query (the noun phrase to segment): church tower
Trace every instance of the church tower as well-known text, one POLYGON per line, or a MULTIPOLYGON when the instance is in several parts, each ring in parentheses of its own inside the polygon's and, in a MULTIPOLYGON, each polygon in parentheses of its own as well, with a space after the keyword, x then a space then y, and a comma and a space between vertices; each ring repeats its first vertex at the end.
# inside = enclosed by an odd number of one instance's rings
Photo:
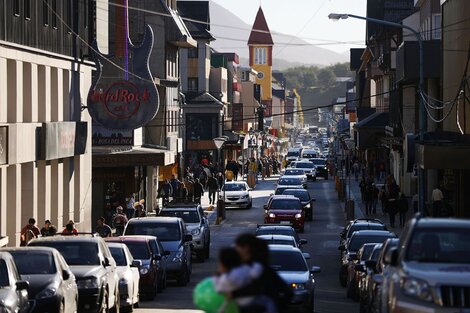
POLYGON ((274 43, 261 6, 260 7, 256 16, 248 42, 249 52, 249 59, 250 65, 254 70, 258 72, 257 80, 257 84, 261 85, 261 97, 262 103, 266 105, 265 117, 271 115, 272 91, 272 55, 274 43))

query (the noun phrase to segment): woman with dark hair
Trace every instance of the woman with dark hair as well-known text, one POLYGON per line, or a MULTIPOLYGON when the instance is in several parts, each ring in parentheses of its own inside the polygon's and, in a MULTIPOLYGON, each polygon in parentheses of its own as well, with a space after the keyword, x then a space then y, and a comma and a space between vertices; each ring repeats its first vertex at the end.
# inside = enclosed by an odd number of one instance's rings
MULTIPOLYGON (((237 250, 243 262, 247 264, 260 263, 263 268, 262 274, 250 284, 237 290, 232 293, 233 298, 256 296, 266 296, 273 300, 279 312, 285 312, 284 306, 289 303, 293 295, 292 291, 279 275, 269 266, 269 251, 267 243, 251 234, 242 234, 236 239, 235 244, 237 250)), ((241 313, 246 312, 254 313, 257 312, 264 312, 264 308, 260 305, 254 304, 254 305, 239 308, 241 313)))

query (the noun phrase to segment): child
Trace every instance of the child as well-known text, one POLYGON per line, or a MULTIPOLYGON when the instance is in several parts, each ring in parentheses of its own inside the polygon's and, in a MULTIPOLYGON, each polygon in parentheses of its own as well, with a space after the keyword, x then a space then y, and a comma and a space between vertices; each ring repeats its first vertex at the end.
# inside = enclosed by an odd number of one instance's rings
MULTIPOLYGON (((263 271, 263 267, 260 263, 255 263, 251 265, 243 264, 240 256, 236 250, 232 248, 225 248, 220 251, 218 269, 219 276, 213 278, 216 291, 222 293, 229 295, 234 291, 245 286, 246 286, 262 275, 263 271)), ((241 307, 246 306, 258 306, 263 307, 265 313, 277 313, 277 310, 273 301, 269 297, 263 296, 258 296, 254 297, 247 297, 234 299, 237 304, 241 307)))

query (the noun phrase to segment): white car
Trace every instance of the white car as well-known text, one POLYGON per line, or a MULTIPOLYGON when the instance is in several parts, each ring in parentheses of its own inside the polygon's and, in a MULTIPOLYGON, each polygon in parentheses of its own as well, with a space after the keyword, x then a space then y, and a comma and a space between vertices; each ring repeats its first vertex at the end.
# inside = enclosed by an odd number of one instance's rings
POLYGON ((140 279, 139 268, 142 264, 140 260, 134 260, 127 246, 124 243, 106 242, 116 263, 116 268, 119 281, 119 290, 121 309, 128 309, 125 311, 131 311, 133 307, 137 307, 139 302, 139 283, 140 279))
POLYGON ((307 160, 305 161, 299 161, 295 163, 295 167, 296 169, 300 169, 304 171, 306 176, 311 179, 315 181, 316 179, 316 169, 315 165, 311 162, 307 160))
POLYGON ((249 209, 252 207, 252 202, 251 189, 246 182, 242 181, 229 181, 231 182, 226 182, 222 188, 223 197, 224 197, 225 206, 228 207, 244 208, 249 209))
POLYGON ((307 177, 304 171, 305 170, 293 168, 287 168, 284 172, 282 176, 287 178, 294 177, 301 178, 303 186, 306 187, 307 185, 307 177))

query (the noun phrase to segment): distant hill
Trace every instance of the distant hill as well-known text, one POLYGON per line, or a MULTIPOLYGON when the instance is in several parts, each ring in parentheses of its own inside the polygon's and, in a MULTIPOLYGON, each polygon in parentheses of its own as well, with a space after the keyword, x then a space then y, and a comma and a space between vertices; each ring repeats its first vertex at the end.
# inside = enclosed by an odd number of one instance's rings
MULTIPOLYGON (((310 45, 307 41, 287 35, 282 35, 274 32, 273 39, 275 43, 273 57, 273 68, 280 70, 301 65, 317 65, 324 66, 349 61, 349 55, 341 53, 336 53, 330 50, 310 45), (290 46, 284 47, 288 42, 290 46)), ((236 52, 241 58, 248 59, 248 51, 247 42, 252 26, 247 24, 231 12, 213 1, 210 2, 211 32, 217 40, 210 44, 215 49, 221 52, 236 52), (234 28, 223 27, 218 25, 226 25, 234 28)))

